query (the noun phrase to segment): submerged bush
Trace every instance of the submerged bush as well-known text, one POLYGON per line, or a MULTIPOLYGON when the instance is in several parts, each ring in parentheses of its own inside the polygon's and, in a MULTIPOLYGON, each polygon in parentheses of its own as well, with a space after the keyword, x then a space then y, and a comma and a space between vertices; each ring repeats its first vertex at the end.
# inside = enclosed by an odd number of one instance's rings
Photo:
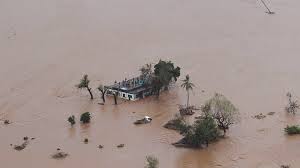
POLYGON ((300 127, 298 125, 294 125, 290 126, 289 125, 284 129, 287 134, 290 135, 300 134, 300 127))
POLYGON ((203 146, 201 145, 205 145, 208 146, 208 144, 212 142, 217 140, 220 136, 220 135, 217 124, 216 123, 214 119, 210 116, 209 116, 202 119, 197 120, 193 125, 188 131, 184 133, 185 137, 179 141, 173 144, 174 146, 181 147, 189 147, 198 148, 203 146))
POLYGON ((75 124, 75 116, 73 115, 69 117, 68 120, 72 126, 75 124))
POLYGON ((146 163, 147 161, 145 168, 158 168, 159 162, 157 158, 153 156, 146 156, 146 163))
POLYGON ((80 121, 83 123, 89 123, 90 121, 91 116, 89 112, 86 112, 82 114, 80 118, 80 121))
POLYGON ((164 126, 165 128, 174 130, 178 131, 182 134, 188 131, 191 127, 192 126, 188 125, 180 115, 175 115, 175 118, 167 122, 164 126))

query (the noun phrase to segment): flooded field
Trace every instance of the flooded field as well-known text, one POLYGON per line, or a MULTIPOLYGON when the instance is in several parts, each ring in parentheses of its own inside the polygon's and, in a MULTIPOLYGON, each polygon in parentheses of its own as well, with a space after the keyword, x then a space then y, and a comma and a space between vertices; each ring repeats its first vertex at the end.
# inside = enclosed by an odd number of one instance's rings
POLYGON ((286 103, 285 93, 289 91, 300 97, 300 80, 298 76, 300 72, 300 33, 300 24, 297 20, 300 4, 297 0, 283 1, 279 0, 265 1, 276 14, 269 16, 260 1, 252 0, 153 0, 149 1, 131 0, 31 0, 24 1, 9 0, 0 0, 0 74, 1 78, 0 97, 0 120, 8 119, 13 123, 5 126, 1 120, 0 129, 0 167, 11 168, 63 168, 67 167, 134 168, 144 167, 145 156, 154 155, 159 159, 161 168, 276 168, 283 164, 289 164, 293 168, 300 167, 300 137, 296 136, 286 137, 282 129, 288 124, 299 123, 300 115, 290 116, 283 111, 286 103), (241 114, 241 121, 229 130, 228 137, 202 150, 175 148, 170 144, 182 138, 179 134, 161 127, 178 111, 177 104, 185 104, 186 94, 178 85, 162 94, 159 100, 151 97, 137 102, 122 101, 118 106, 114 106, 112 98, 103 106, 99 105, 100 93, 95 89, 99 83, 110 84, 116 80, 133 77, 139 73, 138 69, 145 63, 157 61, 161 58, 171 60, 182 68, 182 77, 188 73, 197 86, 191 97, 191 103, 199 106, 216 92, 226 95, 238 108, 241 114), (96 99, 90 102, 88 92, 78 90, 74 87, 85 73, 89 74, 96 99), (72 114, 79 120, 79 115, 87 110, 93 114, 90 125, 83 126, 78 123, 72 128, 66 120, 72 114), (35 137, 23 151, 15 151, 10 144, 21 144, 24 136, 35 137), (71 155, 63 160, 55 160, 50 157, 59 147, 71 155), (154 119, 151 124, 136 126, 132 122, 145 115, 149 115, 154 119), (277 112, 261 120, 253 119, 254 114, 277 112), (124 148, 115 147, 120 143, 126 144, 124 148), (91 140, 87 145, 83 143, 84 138, 91 140), (100 144, 105 148, 97 149, 100 144))

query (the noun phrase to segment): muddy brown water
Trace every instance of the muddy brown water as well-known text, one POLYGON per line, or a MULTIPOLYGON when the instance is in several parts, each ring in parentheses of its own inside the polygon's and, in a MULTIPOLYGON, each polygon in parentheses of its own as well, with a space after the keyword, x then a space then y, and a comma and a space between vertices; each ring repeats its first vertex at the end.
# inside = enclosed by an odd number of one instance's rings
POLYGON ((10 125, 0 124, 0 167, 13 168, 21 167, 34 168, 43 167, 47 168, 60 167, 99 167, 103 168, 116 167, 136 168, 143 167, 146 155, 154 155, 159 158, 161 168, 275 168, 282 164, 289 164, 293 167, 300 167, 299 136, 286 137, 282 130, 288 123, 299 123, 299 115, 292 117, 284 113, 285 95, 288 90, 300 97, 299 63, 300 25, 297 20, 300 4, 297 0, 282 1, 278 0, 266 1, 276 14, 268 15, 260 2, 253 0, 153 0, 149 1, 133 0, 29 0, 25 1, 9 0, 0 0, 0 74, 1 78, 0 97, 0 118, 12 121, 10 125), (74 87, 84 73, 89 73, 93 89, 100 83, 107 84, 113 81, 131 77, 138 74, 138 68, 144 63, 157 61, 161 58, 172 60, 182 68, 182 75, 190 74, 193 81, 197 86, 191 99, 192 103, 198 106, 216 92, 224 94, 239 108, 241 115, 241 122, 231 128, 226 139, 220 141, 203 150, 198 150, 175 148, 170 144, 182 138, 176 132, 165 129, 161 126, 177 112, 177 105, 185 102, 185 92, 175 85, 169 92, 163 93, 159 101, 154 98, 149 98, 136 102, 122 102, 117 106, 112 105, 113 100, 109 99, 105 107, 97 104, 101 102, 99 93, 94 89, 96 100, 90 101, 87 91, 78 91, 74 87), (8 144, 21 144, 23 136, 36 137, 23 151, 16 151, 8 144), (90 125, 82 126, 78 123, 79 115, 87 111, 92 112, 92 121, 90 125), (145 115, 152 116, 154 120, 151 124, 140 126, 133 125, 133 121, 145 115), (50 157, 57 147, 71 155, 63 160, 54 160, 50 157), (253 119, 252 116, 261 113, 265 114, 273 111, 277 113, 262 120, 253 119), (72 129, 66 120, 69 115, 76 115, 77 123, 72 129), (126 145, 119 149, 115 146, 122 143, 126 145), (84 138, 90 139, 88 144, 83 143, 84 138), (104 149, 98 149, 99 144, 104 145, 104 149))

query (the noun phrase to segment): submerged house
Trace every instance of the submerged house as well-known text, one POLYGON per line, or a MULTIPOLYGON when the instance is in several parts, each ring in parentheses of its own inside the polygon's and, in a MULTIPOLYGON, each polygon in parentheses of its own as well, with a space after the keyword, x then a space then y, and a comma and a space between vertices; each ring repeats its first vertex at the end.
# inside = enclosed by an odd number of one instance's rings
POLYGON ((136 77, 128 80, 126 79, 121 82, 116 82, 112 85, 110 86, 106 86, 108 90, 107 91, 107 95, 119 94, 118 95, 118 97, 128 100, 134 101, 137 100, 141 99, 148 96, 152 95, 152 87, 146 84, 145 85, 145 80, 140 77, 136 77))

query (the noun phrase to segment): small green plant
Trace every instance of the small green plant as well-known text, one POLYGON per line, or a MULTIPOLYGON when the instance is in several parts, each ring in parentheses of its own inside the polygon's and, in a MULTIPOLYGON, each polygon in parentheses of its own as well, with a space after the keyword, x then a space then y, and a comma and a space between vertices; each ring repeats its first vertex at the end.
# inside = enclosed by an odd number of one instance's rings
POLYGON ((290 135, 300 134, 300 126, 296 125, 289 126, 289 125, 284 129, 287 134, 290 135))
POLYGON ((90 121, 91 116, 89 112, 86 112, 82 114, 80 118, 80 121, 85 124, 85 123, 89 123, 90 121))
POLYGON ((73 115, 68 118, 68 123, 69 121, 72 126, 76 123, 75 120, 75 116, 73 115))
POLYGON ((145 168, 158 168, 159 162, 157 158, 153 156, 146 156, 146 164, 145 168))

